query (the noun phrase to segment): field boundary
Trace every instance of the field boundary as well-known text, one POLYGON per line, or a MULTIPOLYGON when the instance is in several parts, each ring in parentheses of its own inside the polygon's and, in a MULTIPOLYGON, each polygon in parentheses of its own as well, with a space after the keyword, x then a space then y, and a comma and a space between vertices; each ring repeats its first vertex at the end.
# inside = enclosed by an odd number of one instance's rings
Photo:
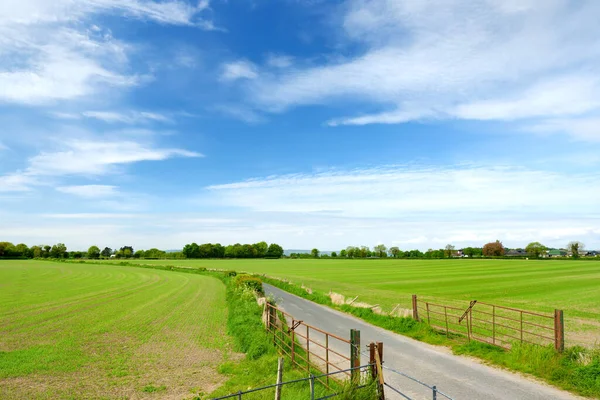
POLYGON ((509 350, 515 342, 544 346, 552 344, 557 352, 564 352, 564 318, 563 311, 556 309, 552 315, 535 312, 498 305, 475 300, 470 301, 467 309, 445 304, 441 304, 420 300, 417 295, 412 295, 413 318, 418 321, 426 321, 431 326, 441 332, 445 332, 447 337, 451 333, 466 336, 469 341, 474 340, 509 350))

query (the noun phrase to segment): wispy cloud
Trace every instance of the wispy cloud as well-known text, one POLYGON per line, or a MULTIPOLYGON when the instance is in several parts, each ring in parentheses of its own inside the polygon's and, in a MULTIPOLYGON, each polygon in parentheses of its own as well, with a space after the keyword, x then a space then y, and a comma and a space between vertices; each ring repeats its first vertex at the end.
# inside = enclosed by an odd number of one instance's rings
POLYGON ((397 166, 350 171, 332 171, 315 174, 300 174, 277 176, 208 187, 219 203, 260 212, 313 213, 317 214, 361 218, 399 218, 418 214, 429 219, 454 213, 484 218, 488 215, 497 213, 570 215, 596 212, 600 197, 599 174, 595 173, 575 175, 511 167, 470 166, 445 168, 397 166))
POLYGON ((60 192, 73 195, 84 198, 96 199, 101 198, 113 197, 119 195, 118 189, 116 186, 106 185, 79 185, 75 186, 65 186, 57 187, 56 190, 60 192))
POLYGON ((277 54, 268 54, 266 61, 267 65, 274 68, 287 68, 293 65, 294 58, 292 56, 277 54))
MULTIPOLYGON (((0 176, 0 191, 8 192, 29 191, 45 182, 48 177, 59 179, 71 176, 82 176, 87 177, 108 175, 120 172, 120 167, 139 162, 148 161, 161 161, 177 157, 203 157, 200 153, 174 148, 166 148, 158 147, 150 143, 143 143, 130 140, 117 140, 113 141, 96 139, 77 139, 61 141, 61 150, 53 151, 43 151, 29 159, 25 169, 0 176)), ((83 186, 67 186, 59 187, 58 191, 79 195, 83 197, 104 194, 116 194, 116 187, 100 185, 85 185, 83 186)))
MULTIPOLYGON (((416 1, 368 0, 348 0, 340 8, 339 28, 343 39, 339 45, 362 49, 360 53, 348 58, 332 53, 330 60, 317 66, 301 67, 262 75, 245 86, 249 101, 269 111, 279 112, 295 106, 309 104, 328 104, 355 99, 357 106, 369 104, 369 110, 380 107, 380 112, 333 119, 331 125, 360 125, 376 123, 401 123, 432 118, 497 121, 515 121, 525 127, 533 127, 531 120, 543 121, 555 118, 572 118, 590 114, 595 118, 600 117, 600 81, 596 78, 600 72, 600 28, 593 22, 600 11, 600 3, 592 0, 578 2, 554 1, 541 3, 534 1, 508 2, 500 0, 455 0, 438 3, 416 1)), ((566 129, 570 133, 578 136, 577 130, 566 129)))
POLYGON ((0 175, 0 192, 24 192, 32 190, 30 186, 38 183, 35 177, 30 176, 20 173, 13 173, 5 175, 0 175))
POLYGON ((75 120, 85 118, 90 118, 100 120, 108 123, 139 124, 151 122, 172 122, 171 117, 164 114, 154 112, 140 111, 119 112, 115 111, 84 111, 80 113, 71 113, 57 112, 50 114, 57 118, 69 120, 75 120))
POLYGON ((0 52, 3 56, 0 66, 0 102, 7 102, 34 105, 78 98, 106 90, 111 87, 128 87, 140 84, 145 80, 145 76, 129 72, 127 55, 132 46, 114 38, 110 31, 90 22, 93 16, 101 14, 115 14, 137 19, 152 21, 164 24, 186 25, 209 29, 213 25, 199 16, 209 7, 208 1, 201 1, 195 6, 183 1, 171 0, 162 1, 114 0, 82 0, 75 2, 68 0, 47 1, 43 0, 9 0, 0 3, 0 52))
POLYGON ((112 142, 89 140, 73 140, 68 143, 65 150, 53 152, 43 152, 31 158, 27 172, 32 175, 103 175, 114 171, 116 166, 145 161, 159 161, 174 157, 201 157, 202 155, 198 153, 180 149, 159 148, 131 141, 118 141, 112 142))
POLYGON ((255 124, 263 122, 266 120, 263 116, 250 108, 243 106, 232 104, 223 104, 212 107, 213 110, 224 115, 243 121, 250 124, 255 124))
POLYGON ((221 80, 226 81, 233 81, 241 79, 256 79, 258 76, 258 72, 256 66, 252 63, 246 60, 240 60, 233 62, 224 64, 222 67, 221 80))

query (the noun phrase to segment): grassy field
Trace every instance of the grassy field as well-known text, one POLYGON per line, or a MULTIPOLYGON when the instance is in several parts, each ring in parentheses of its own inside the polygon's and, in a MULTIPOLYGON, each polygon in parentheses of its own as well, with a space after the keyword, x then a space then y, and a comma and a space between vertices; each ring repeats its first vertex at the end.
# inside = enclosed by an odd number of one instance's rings
POLYGON ((600 262, 590 261, 550 260, 332 260, 316 260, 282 259, 282 260, 151 260, 130 261, 149 264, 164 264, 238 270, 284 278, 322 292, 334 291, 349 297, 359 296, 359 301, 381 305, 384 310, 390 310, 397 304, 410 309, 412 294, 447 302, 477 300, 534 311, 552 312, 555 308, 565 310, 567 344, 593 344, 600 339, 600 262))
POLYGON ((227 314, 224 285, 216 278, 175 272, 102 265, 58 263, 31 261, 0 261, 0 399, 142 398, 189 398, 198 393, 210 392, 224 381, 225 377, 217 372, 218 366, 227 361, 238 359, 239 355, 231 352, 232 344, 226 333, 227 314))

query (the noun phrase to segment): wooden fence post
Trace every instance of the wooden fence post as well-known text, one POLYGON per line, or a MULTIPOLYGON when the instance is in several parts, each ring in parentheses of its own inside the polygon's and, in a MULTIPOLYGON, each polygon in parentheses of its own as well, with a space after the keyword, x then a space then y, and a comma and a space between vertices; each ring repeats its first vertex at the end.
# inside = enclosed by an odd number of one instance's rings
MULTIPOLYGON (((356 368, 360 367, 360 330, 351 329, 350 336, 350 351, 351 358, 350 360, 351 368, 356 368)), ((357 369, 353 369, 351 372, 351 378, 353 383, 358 384, 360 381, 360 371, 357 369)))
POLYGON ((412 300, 413 318, 414 320, 419 321, 418 308, 418 304, 417 295, 412 295, 412 300))
POLYGON ((555 321, 555 349, 559 352, 564 352, 564 319, 563 310, 555 310, 554 323, 555 321))
POLYGON ((377 374, 376 380, 378 389, 379 400, 385 400, 384 385, 384 378, 382 366, 383 360, 383 342, 377 342, 377 347, 373 346, 375 349, 375 359, 377 374))
POLYGON ((370 356, 369 363, 371 366, 371 375, 373 379, 374 380, 375 380, 377 376, 376 359, 375 354, 376 348, 376 344, 372 341, 369 345, 369 352, 370 356))

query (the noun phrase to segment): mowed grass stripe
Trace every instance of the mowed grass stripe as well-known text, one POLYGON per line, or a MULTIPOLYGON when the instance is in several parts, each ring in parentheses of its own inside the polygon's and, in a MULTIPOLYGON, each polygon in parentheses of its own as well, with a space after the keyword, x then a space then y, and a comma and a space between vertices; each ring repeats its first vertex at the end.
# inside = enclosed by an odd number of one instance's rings
POLYGON ((303 284, 315 290, 326 293, 332 290, 348 297, 360 296, 358 301, 380 305, 385 310, 390 310, 398 304, 405 308, 411 308, 411 295, 416 294, 423 298, 456 304, 476 300, 533 311, 551 312, 555 309, 565 310, 566 327, 568 334, 582 329, 589 331, 585 340, 589 341, 597 332, 600 319, 600 261, 548 260, 492 260, 488 259, 420 260, 404 260, 292 259, 272 260, 128 260, 133 263, 154 264, 174 264, 179 266, 213 268, 217 269, 243 271, 287 279, 297 284, 303 284))
POLYGON ((202 390, 209 391, 225 379, 215 370, 232 351, 225 329, 227 316, 224 285, 219 281, 210 277, 172 272, 103 265, 11 261, 0 263, 0 280, 19 283, 0 295, 0 301, 15 295, 10 306, 0 305, 0 399, 40 398, 142 398, 146 396, 182 398, 202 390), (12 321, 8 331, 3 323, 4 315, 19 312, 21 306, 26 312, 22 321, 12 321), (159 391, 154 395, 143 392, 148 386, 159 391), (28 279, 26 290, 19 286, 24 276, 28 279), (72 288, 75 283, 80 287, 76 291, 72 288))

